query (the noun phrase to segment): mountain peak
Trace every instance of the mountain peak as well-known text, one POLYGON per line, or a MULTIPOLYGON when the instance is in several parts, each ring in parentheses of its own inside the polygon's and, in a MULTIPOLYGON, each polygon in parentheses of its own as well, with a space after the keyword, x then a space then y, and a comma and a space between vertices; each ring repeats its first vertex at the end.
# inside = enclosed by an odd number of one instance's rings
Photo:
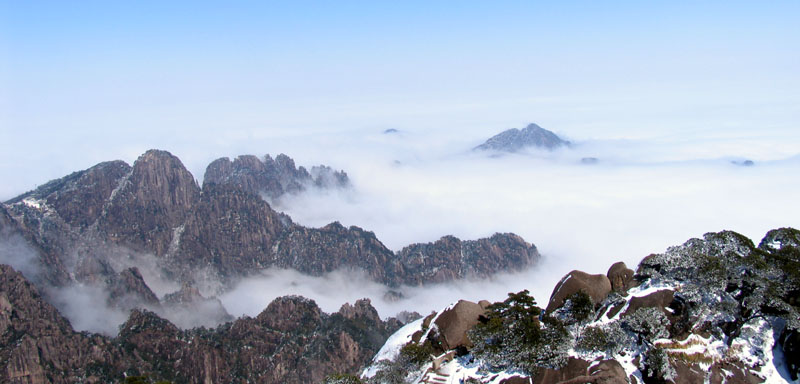
POLYGON ((569 146, 570 142, 562 139, 554 133, 541 127, 535 123, 531 123, 522 129, 513 128, 502 132, 490 138, 484 143, 474 148, 474 150, 486 150, 506 152, 517 152, 526 148, 533 147, 551 150, 564 146, 569 146))

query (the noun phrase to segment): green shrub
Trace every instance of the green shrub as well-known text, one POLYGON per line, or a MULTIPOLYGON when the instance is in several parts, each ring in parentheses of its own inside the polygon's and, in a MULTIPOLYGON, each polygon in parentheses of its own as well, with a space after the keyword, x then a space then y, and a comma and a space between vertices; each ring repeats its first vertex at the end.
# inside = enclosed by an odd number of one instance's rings
POLYGON ((508 299, 490 306, 487 316, 468 334, 474 345, 472 353, 491 368, 516 368, 533 376, 541 368, 559 368, 566 363, 566 354, 569 346, 568 333, 560 320, 547 316, 540 319, 541 309, 537 307, 534 299, 527 290, 516 293, 510 293, 508 299))
POLYGON ((577 338, 575 349, 584 352, 602 352, 612 356, 618 353, 628 344, 629 340, 627 335, 620 327, 618 322, 613 323, 605 326, 592 326, 586 327, 581 335, 577 338))
POLYGON ((596 326, 591 326, 586 328, 585 328, 582 334, 578 339, 576 345, 576 350, 590 352, 595 352, 604 351, 609 340, 608 335, 602 327, 596 326))
POLYGON ((663 348, 655 347, 649 350, 642 362, 644 366, 642 370, 646 378, 645 382, 652 382, 659 383, 674 379, 676 375, 675 369, 671 366, 669 356, 663 348))
POLYGON ((579 291, 568 297, 565 304, 566 314, 567 315, 565 319, 568 324, 576 324, 584 322, 591 319, 595 313, 594 309, 595 305, 590 296, 583 291, 579 291))
POLYGON ((433 347, 427 342, 421 344, 410 342, 402 347, 396 359, 392 361, 388 360, 382 360, 377 363, 379 367, 375 375, 367 381, 368 383, 391 384, 404 384, 411 373, 421 370, 420 369, 423 365, 431 361, 430 355, 433 353, 433 347))
POLYGON ((427 363, 431 360, 430 356, 433 354, 433 350, 429 343, 423 343, 422 345, 412 342, 403 346, 400 351, 400 357, 412 363, 420 365, 427 363))

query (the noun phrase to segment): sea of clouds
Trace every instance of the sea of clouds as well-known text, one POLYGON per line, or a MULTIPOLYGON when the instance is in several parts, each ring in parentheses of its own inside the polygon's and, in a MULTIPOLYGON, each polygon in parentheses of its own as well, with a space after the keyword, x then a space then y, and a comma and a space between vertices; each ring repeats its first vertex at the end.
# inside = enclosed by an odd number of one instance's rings
MULTIPOLYGON (((299 224, 318 228, 334 221, 371 230, 393 251, 413 243, 434 241, 447 234, 464 239, 486 238, 496 232, 514 232, 537 246, 543 259, 527 271, 504 271, 490 279, 460 281, 424 287, 399 287, 402 298, 386 296, 389 288, 370 281, 360 272, 338 271, 319 277, 306 276, 295 271, 268 269, 244 280, 218 297, 228 312, 235 316, 256 316, 276 297, 294 294, 313 298, 325 312, 337 311, 342 304, 369 297, 383 318, 405 310, 426 314, 459 299, 501 301, 508 292, 529 289, 540 304, 545 306, 555 282, 571 270, 578 269, 591 273, 604 273, 613 262, 624 261, 633 269, 641 258, 710 231, 735 230, 758 242, 768 229, 799 225, 800 205, 795 205, 800 159, 795 151, 798 135, 782 130, 775 134, 761 134, 740 130, 648 135, 609 134, 607 138, 578 129, 575 134, 547 126, 572 142, 572 146, 552 151, 531 150, 514 154, 476 152, 471 149, 502 129, 435 127, 418 128, 388 125, 354 130, 255 133, 252 141, 265 144, 260 152, 247 145, 224 155, 287 153, 300 165, 326 164, 347 171, 353 187, 342 190, 315 190, 270 202, 274 208, 287 213, 299 224), (398 132, 384 133, 386 128, 396 128, 398 132), (598 159, 589 165, 584 158, 598 159), (747 159, 754 165, 742 166, 747 159)), ((57 305, 77 329, 113 333, 126 316, 106 306, 92 313, 88 304, 105 302, 92 287, 75 287, 55 295, 57 305)), ((146 270, 143 276, 160 297, 178 285, 146 270)), ((202 176, 202 167, 192 166, 213 158, 179 154, 199 180, 202 176)), ((198 319, 164 313, 182 325, 210 325, 198 319)), ((4 259, 20 247, 16 242, 3 250, 4 259)))
POLYGON ((640 259, 710 231, 735 230, 758 242, 768 229, 793 225, 800 212, 800 207, 792 203, 798 182, 790 176, 800 169, 800 160, 781 145, 772 146, 748 137, 690 137, 667 139, 588 139, 569 137, 574 145, 551 152, 534 150, 516 154, 477 153, 470 150, 481 141, 473 137, 447 137, 402 130, 394 133, 371 132, 355 140, 351 137, 327 138, 337 150, 333 165, 347 171, 354 185, 350 190, 315 191, 286 197, 272 204, 303 225, 320 227, 334 220, 372 230, 390 249, 397 250, 410 243, 433 241, 449 233, 466 240, 487 237, 496 232, 515 232, 537 246, 544 258, 532 270, 504 273, 485 281, 464 281, 424 288, 402 288, 405 298, 399 301, 384 300, 385 289, 341 274, 312 278, 291 273, 272 271, 245 281, 221 299, 233 314, 257 314, 274 296, 295 293, 316 299, 326 311, 335 311, 343 302, 369 296, 383 317, 405 309, 427 313, 458 299, 501 300, 508 292, 531 289, 540 304, 546 304, 554 284, 573 268, 592 273, 605 273, 612 262, 623 261, 634 269, 640 259), (599 159, 592 165, 580 160, 590 157, 599 159), (753 161, 753 166, 741 166, 747 160, 753 161))

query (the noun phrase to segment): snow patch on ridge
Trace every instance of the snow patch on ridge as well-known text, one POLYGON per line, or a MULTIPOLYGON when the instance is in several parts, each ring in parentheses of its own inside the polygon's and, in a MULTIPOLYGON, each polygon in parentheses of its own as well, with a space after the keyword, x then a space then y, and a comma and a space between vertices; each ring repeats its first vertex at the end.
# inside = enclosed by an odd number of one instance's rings
POLYGON ((382 360, 393 360, 397 358, 402 347, 412 340, 413 334, 422 329, 422 324, 425 318, 420 318, 404 326, 390 336, 372 360, 372 364, 363 371, 362 376, 368 378, 374 376, 377 372, 378 367, 377 363, 382 360))

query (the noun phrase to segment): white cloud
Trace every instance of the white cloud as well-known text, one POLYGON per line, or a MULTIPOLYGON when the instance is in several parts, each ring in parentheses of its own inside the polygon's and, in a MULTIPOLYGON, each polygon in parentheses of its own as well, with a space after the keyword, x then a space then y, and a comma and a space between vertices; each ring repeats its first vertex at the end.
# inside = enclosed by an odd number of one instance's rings
MULTIPOLYGON (((311 193, 285 198, 278 206, 303 225, 322 226, 333 220, 371 230, 394 251, 410 243, 433 241, 449 233, 467 240, 489 236, 495 232, 515 232, 536 245, 544 256, 545 271, 526 273, 476 285, 465 283, 444 287, 437 296, 445 302, 462 298, 476 286, 492 285, 474 292, 505 292, 527 288, 535 292, 540 303, 545 303, 555 282, 572 268, 602 274, 615 261, 624 261, 633 269, 641 258, 710 231, 729 229, 743 233, 758 242, 767 230, 782 226, 797 226, 800 206, 792 203, 800 182, 788 175, 798 174, 798 161, 780 159, 793 153, 779 142, 770 147, 768 138, 729 138, 699 137, 694 140, 636 140, 579 142, 575 148, 548 153, 537 152, 493 158, 464 151, 469 141, 461 139, 457 147, 436 147, 436 135, 408 133, 396 140, 373 135, 362 139, 367 142, 337 145, 336 153, 326 152, 337 165, 347 170, 355 185, 355 190, 311 193), (601 159, 597 165, 582 165, 579 159, 590 156, 601 159), (732 160, 754 159, 753 167, 736 166, 732 160)), ((422 300, 411 294, 408 304, 413 307, 422 300)))

